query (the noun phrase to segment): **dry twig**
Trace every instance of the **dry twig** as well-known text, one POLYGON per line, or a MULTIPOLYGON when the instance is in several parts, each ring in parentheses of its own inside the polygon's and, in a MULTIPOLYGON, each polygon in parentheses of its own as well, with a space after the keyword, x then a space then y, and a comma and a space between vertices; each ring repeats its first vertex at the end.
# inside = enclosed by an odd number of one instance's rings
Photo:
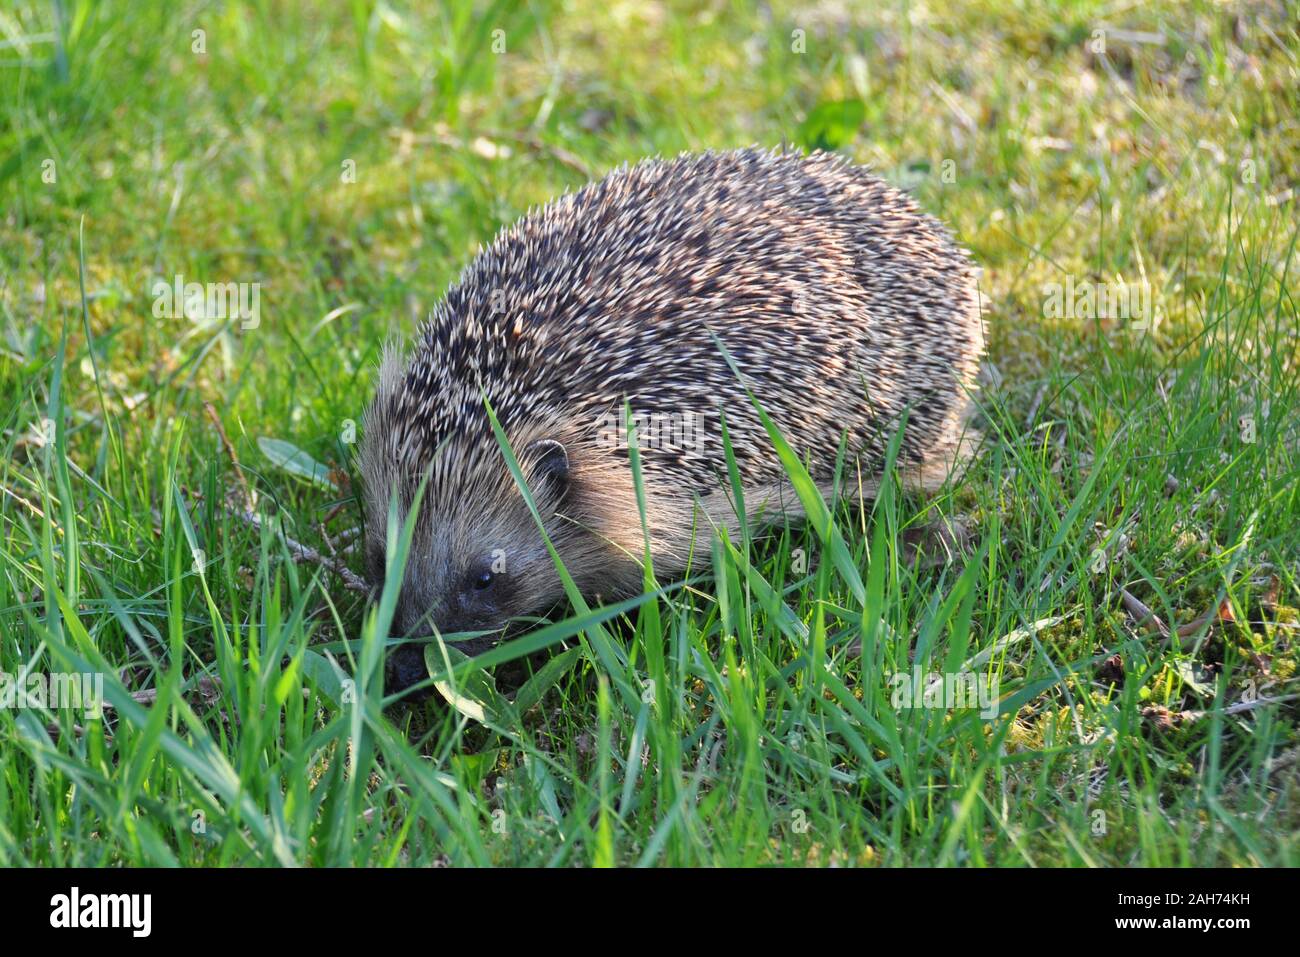
POLYGON ((234 468, 235 474, 244 492, 245 507, 250 511, 256 507, 256 498, 248 484, 237 456, 235 449, 228 436, 214 406, 209 402, 204 401, 204 407, 206 412, 216 428, 220 438, 234 468))
MULTIPOLYGON (((312 547, 299 542, 280 529, 279 533, 296 561, 317 564, 335 573, 343 582, 347 589, 368 595, 370 589, 366 582, 342 562, 323 554, 312 547)), ((250 510, 241 510, 228 507, 229 512, 260 530, 263 524, 262 516, 250 510)))

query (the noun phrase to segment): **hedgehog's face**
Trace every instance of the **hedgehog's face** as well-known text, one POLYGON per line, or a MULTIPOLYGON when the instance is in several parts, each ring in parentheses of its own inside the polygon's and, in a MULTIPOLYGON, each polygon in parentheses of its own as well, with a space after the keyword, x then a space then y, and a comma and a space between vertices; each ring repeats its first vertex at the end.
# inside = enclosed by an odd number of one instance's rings
MULTIPOLYGON (((475 632, 484 633, 459 645, 465 652, 478 652, 494 642, 511 619, 546 612, 563 594, 550 555, 524 499, 502 461, 498 461, 489 476, 465 476, 457 490, 432 485, 417 514, 392 626, 392 634, 409 637, 475 632)), ((535 503, 545 519, 551 518, 569 489, 568 458, 563 446, 551 440, 530 444, 519 457, 535 503)), ((383 584, 387 562, 386 535, 388 500, 394 489, 366 486, 367 533, 367 568, 372 584, 383 584)), ((422 668, 413 651, 397 657, 398 685, 410 684, 399 674, 409 666, 422 678, 422 668)), ((398 518, 405 522, 410 505, 398 492, 398 518)))

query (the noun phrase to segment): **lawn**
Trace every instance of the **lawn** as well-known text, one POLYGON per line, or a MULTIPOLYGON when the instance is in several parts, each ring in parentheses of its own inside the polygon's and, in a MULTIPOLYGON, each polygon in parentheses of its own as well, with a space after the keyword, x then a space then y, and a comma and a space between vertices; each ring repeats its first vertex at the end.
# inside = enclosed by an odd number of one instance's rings
POLYGON ((1300 261, 1300 7, 1294 2, 1016 2, 749 4, 741 2, 191 3, 14 0, 0 9, 0 584, 0 865, 1271 865, 1300 863, 1300 681, 1300 261), (644 155, 781 143, 839 150, 910 192, 951 227, 980 265, 990 350, 975 422, 986 437, 981 455, 935 495, 913 495, 888 476, 875 499, 846 494, 825 522, 755 531, 701 552, 687 581, 661 581, 623 605, 579 607, 475 662, 432 648, 430 694, 400 697, 383 689, 387 607, 358 588, 356 439, 384 340, 410 334, 480 245, 533 206, 644 155), (244 310, 191 302, 186 283, 215 284, 244 310), (69 678, 91 675, 83 700, 69 702, 69 678), (988 691, 982 704, 937 691, 988 691))

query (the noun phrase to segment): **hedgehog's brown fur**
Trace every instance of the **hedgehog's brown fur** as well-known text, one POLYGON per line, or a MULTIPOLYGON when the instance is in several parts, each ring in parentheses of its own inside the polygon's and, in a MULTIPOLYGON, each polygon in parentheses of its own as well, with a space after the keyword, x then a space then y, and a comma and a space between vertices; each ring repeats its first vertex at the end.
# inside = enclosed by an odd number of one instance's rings
POLYGON ((656 577, 681 573, 698 529, 735 525, 717 413, 724 411, 748 512, 776 517, 799 512, 771 442, 744 388, 748 385, 821 484, 831 483, 842 436, 847 436, 851 476, 877 473, 886 447, 906 410, 900 463, 915 485, 939 485, 964 450, 964 422, 983 346, 974 267, 938 222, 922 214, 910 197, 836 156, 749 150, 641 162, 563 197, 507 229, 473 261, 436 306, 408 363, 386 350, 374 402, 366 414, 361 452, 372 576, 382 576, 387 505, 395 495, 403 515, 423 475, 428 480, 399 602, 396 625, 403 633, 498 628, 512 615, 544 612, 564 593, 491 429, 482 398, 490 401, 533 488, 549 535, 581 590, 608 597, 641 587, 643 536, 626 449, 603 443, 601 429, 627 400, 636 414, 703 415, 703 452, 643 446, 641 456, 656 577), (496 556, 496 575, 480 590, 469 586, 488 556, 496 556), (745 377, 739 382, 712 337, 723 343, 745 377))

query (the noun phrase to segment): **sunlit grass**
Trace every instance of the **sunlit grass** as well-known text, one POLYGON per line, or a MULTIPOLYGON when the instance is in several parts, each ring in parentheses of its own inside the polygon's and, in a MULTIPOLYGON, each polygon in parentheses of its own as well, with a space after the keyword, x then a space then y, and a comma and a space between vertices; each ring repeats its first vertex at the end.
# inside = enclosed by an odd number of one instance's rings
POLYGON ((0 381, 10 399, 0 414, 0 672, 103 674, 105 713, 0 706, 0 864, 918 864, 1081 865, 1296 864, 1295 701, 1300 598, 1296 265, 1297 8, 1293 3, 1106 5, 783 6, 499 3, 472 6, 22 3, 0 12, 0 381), (906 186, 953 227, 984 268, 991 363, 976 422, 986 437, 982 455, 935 496, 911 495, 888 472, 878 495, 863 499, 846 467, 841 503, 824 503, 793 453, 782 458, 812 520, 702 544, 685 583, 646 575, 646 594, 615 605, 586 604, 471 662, 450 643, 428 645, 429 697, 398 700, 381 685, 392 588, 372 603, 318 563, 293 561, 298 541, 360 569, 346 532, 360 520, 350 453, 384 338, 412 329, 479 244, 530 207, 620 163, 658 152, 800 140, 819 105, 842 102, 862 121, 838 147, 906 186), (153 282, 260 283, 257 324, 155 315, 153 282), (1044 283, 1149 283, 1158 321, 1047 315, 1044 283), (970 673, 997 684, 997 713, 896 705, 894 675, 970 673), (1164 630, 1138 621, 1125 595, 1151 608, 1164 630), (238 515, 255 498, 260 527, 238 515), (231 448, 203 409, 212 403, 231 448))

